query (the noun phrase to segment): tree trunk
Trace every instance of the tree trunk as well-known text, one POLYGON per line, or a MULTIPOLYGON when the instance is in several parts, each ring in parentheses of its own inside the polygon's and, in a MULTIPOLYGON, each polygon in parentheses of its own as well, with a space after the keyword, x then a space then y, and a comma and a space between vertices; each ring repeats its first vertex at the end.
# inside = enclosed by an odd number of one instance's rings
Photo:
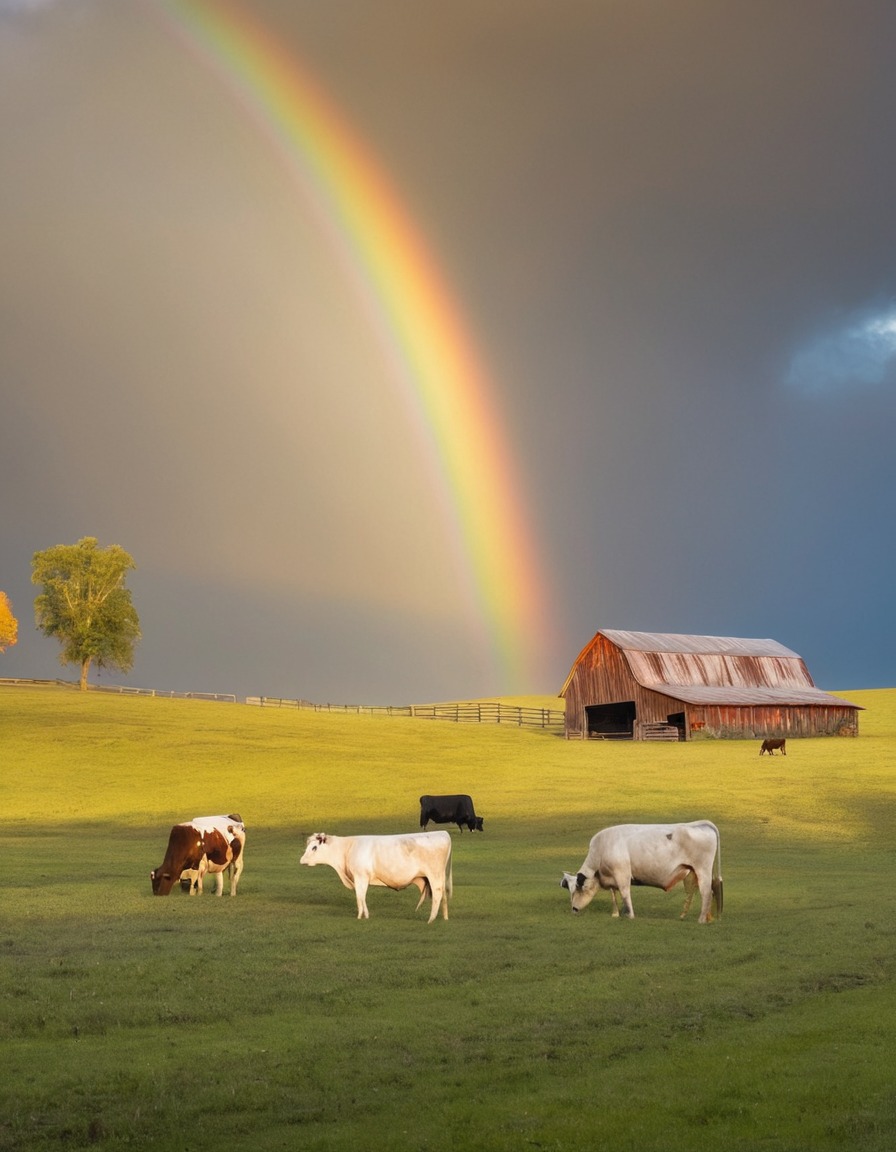
POLYGON ((79 684, 80 691, 86 691, 88 687, 88 675, 91 659, 87 657, 82 663, 79 684))

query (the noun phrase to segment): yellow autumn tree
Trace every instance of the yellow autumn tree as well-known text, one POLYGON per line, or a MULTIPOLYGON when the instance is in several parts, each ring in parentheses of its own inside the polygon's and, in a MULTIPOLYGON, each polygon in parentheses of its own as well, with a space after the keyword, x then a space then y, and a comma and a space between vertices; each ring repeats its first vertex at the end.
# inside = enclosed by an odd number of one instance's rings
POLYGON ((0 591, 0 652, 4 652, 6 648, 15 645, 17 640, 18 623, 12 612, 12 607, 6 592, 0 591))

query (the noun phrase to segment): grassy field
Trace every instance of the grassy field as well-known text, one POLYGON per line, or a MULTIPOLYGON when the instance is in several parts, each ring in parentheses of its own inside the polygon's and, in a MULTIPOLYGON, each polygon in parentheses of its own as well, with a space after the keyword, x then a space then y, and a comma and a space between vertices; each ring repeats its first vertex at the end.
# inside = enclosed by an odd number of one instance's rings
POLYGON ((239 705, 83 694, 63 689, 0 688, 0 742, 3 881, 0 904, 0 1150, 99 1149, 254 1152, 273 1150, 551 1149, 625 1152, 890 1150, 896 1143, 896 989, 894 859, 896 848, 896 690, 843 693, 864 706, 859 739, 792 740, 786 758, 758 757, 758 740, 647 745, 569 742, 547 732, 426 721, 262 710, 239 705), (612 920, 606 893, 573 918, 559 875, 582 864, 592 832, 612 822, 712 818, 721 828, 726 915, 707 927, 678 919, 684 893, 634 889, 635 921, 612 920), (306 834, 414 830, 421 792, 469 791, 486 823, 484 834, 454 833, 454 892, 449 921, 427 924, 415 890, 369 892, 370 921, 356 921, 354 898, 329 868, 298 868, 306 834), (248 826, 246 864, 238 898, 152 897, 148 872, 161 862, 170 824, 197 814, 238 811, 248 826))

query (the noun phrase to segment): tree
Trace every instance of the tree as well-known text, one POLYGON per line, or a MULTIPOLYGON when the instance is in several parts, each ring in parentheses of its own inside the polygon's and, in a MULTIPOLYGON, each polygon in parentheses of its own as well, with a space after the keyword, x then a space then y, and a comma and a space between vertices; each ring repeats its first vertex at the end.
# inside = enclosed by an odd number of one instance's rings
POLYGON ((125 673, 133 667, 134 647, 141 637, 138 617, 125 584, 126 573, 135 567, 132 557, 117 544, 99 549, 96 538, 84 537, 75 545, 60 545, 34 554, 32 562, 32 583, 43 586, 43 591, 35 599, 35 624, 47 635, 56 637, 62 645, 60 664, 80 664, 80 689, 86 691, 89 668, 93 662, 98 668, 114 667, 125 673))
POLYGON ((17 640, 18 623, 12 612, 12 606, 5 592, 0 591, 0 653, 4 652, 6 648, 15 645, 17 640))

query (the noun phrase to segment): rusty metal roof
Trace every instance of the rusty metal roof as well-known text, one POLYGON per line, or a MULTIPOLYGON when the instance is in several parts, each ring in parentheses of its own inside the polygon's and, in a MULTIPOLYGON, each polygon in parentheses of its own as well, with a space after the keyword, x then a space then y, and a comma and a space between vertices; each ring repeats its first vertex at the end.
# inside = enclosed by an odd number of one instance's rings
POLYGON ((749 639, 696 635, 636 632, 620 630, 600 629, 599 633, 623 650, 659 653, 675 653, 704 655, 719 654, 762 657, 773 656, 800 660, 798 654, 771 639, 749 639))
MULTIPOLYGON (((796 653, 771 639, 752 639, 600 629, 583 651, 576 663, 592 648, 598 636, 603 636, 622 651, 634 679, 642 687, 693 704, 840 706, 858 708, 855 704, 827 694, 816 687, 802 658, 796 653)), ((575 665, 560 694, 565 695, 575 670, 575 665)))
POLYGON ((861 710, 855 703, 832 695, 816 688, 738 688, 719 686, 699 686, 675 684, 650 684, 651 690, 689 704, 749 706, 777 705, 794 706, 838 706, 861 710))

